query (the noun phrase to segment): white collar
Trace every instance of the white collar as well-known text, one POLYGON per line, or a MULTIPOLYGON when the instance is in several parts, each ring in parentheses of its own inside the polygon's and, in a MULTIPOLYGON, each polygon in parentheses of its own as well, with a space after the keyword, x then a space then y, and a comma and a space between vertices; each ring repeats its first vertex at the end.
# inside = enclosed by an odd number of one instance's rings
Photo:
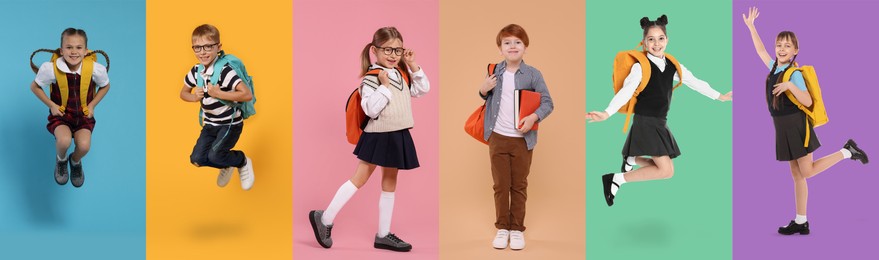
POLYGON ((658 65, 664 65, 666 61, 665 57, 658 57, 648 52, 647 55, 648 58, 653 62, 658 65))
MULTIPOLYGON (((63 59, 63 57, 60 57, 56 59, 55 64, 58 69, 62 72, 66 73, 70 73, 81 74, 82 66, 82 62, 80 65, 78 69, 74 72, 72 72, 67 64, 63 59)), ((84 58, 83 61, 84 63, 84 58)))

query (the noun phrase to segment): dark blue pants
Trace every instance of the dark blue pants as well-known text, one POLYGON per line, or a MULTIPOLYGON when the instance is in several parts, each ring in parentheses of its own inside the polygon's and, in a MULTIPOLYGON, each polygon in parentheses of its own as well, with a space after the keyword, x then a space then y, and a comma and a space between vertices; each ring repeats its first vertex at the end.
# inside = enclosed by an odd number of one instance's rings
POLYGON ((236 150, 231 150, 236 144, 243 129, 243 122, 236 125, 224 125, 220 126, 204 125, 190 157, 191 163, 197 166, 205 166, 217 168, 239 167, 243 167, 246 162, 245 155, 242 151, 236 150))

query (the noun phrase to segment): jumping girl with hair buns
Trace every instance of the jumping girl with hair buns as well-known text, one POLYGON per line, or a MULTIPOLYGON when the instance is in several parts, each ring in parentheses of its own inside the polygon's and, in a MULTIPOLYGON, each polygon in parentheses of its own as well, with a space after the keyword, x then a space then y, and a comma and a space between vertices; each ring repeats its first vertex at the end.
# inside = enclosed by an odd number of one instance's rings
POLYGON ((637 97, 637 102, 634 108, 634 121, 622 150, 623 160, 622 172, 602 175, 605 199, 609 207, 613 205, 615 196, 620 186, 628 182, 637 182, 671 178, 674 174, 673 159, 681 154, 674 138, 666 123, 674 87, 674 81, 678 81, 698 92, 712 99, 722 101, 732 101, 732 92, 721 95, 706 82, 697 78, 685 67, 666 57, 665 51, 668 40, 666 32, 667 16, 663 15, 653 22, 646 17, 639 20, 643 32, 642 47, 652 70, 649 78, 643 78, 641 64, 634 64, 624 82, 622 88, 614 97, 604 111, 594 111, 587 114, 588 123, 604 121, 629 102, 641 82, 647 80, 647 84, 637 97), (639 165, 638 169, 631 170, 634 165, 639 165), (677 71, 678 64, 681 71, 677 71))

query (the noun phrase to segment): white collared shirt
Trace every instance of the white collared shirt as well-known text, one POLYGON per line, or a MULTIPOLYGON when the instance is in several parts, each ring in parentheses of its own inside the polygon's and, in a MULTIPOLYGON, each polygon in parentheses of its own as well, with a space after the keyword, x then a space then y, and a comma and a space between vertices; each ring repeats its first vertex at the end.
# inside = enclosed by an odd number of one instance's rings
MULTIPOLYGON (((57 82, 54 71, 53 62, 44 62, 40 67, 34 81, 41 87, 48 87, 53 83, 57 82)), ((106 67, 101 64, 96 62, 94 65, 92 76, 92 80, 98 88, 105 87, 110 83, 106 67)), ((58 58, 54 64, 62 72, 69 74, 76 74, 81 75, 82 65, 74 72, 70 70, 66 62, 64 62, 63 58, 58 58)))
MULTIPOLYGON (((610 116, 614 114, 621 108, 628 103, 641 81, 650 79, 642 79, 642 72, 641 65, 637 63, 632 66, 630 72, 624 80, 623 87, 613 98, 608 106, 604 111, 610 116)), ((720 93, 712 88, 708 83, 697 78, 682 64, 679 64, 681 68, 683 77, 682 83, 692 89, 705 96, 715 100, 720 97, 720 93)), ((666 66, 666 61, 665 57, 657 57, 649 53, 647 55, 648 59, 656 65, 660 71, 664 71, 666 66)), ((678 72, 674 76, 674 81, 681 81, 678 72)))

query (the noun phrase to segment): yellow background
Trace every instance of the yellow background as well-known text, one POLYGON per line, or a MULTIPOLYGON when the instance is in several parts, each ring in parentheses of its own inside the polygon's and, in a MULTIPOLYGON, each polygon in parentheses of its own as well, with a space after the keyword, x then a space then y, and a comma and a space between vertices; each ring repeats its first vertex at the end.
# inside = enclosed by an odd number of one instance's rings
POLYGON ((585 1, 550 1, 502 0, 479 1, 445 0, 440 2, 440 63, 442 88, 440 94, 440 259, 585 259, 585 254, 585 70, 585 1), (495 214, 488 147, 472 138, 463 131, 464 120, 483 102, 476 93, 486 76, 486 64, 503 61, 495 41, 498 30, 510 23, 520 24, 526 31, 531 41, 523 60, 541 71, 553 100, 554 112, 541 123, 529 177, 527 209, 525 220, 526 248, 519 252, 492 249, 491 243, 497 230, 494 226, 495 214))
POLYGON ((292 1, 260 1, 258 5, 240 1, 220 0, 216 1, 147 1, 147 67, 145 76, 147 84, 147 187, 146 250, 148 259, 292 259, 291 221, 292 193, 292 122, 292 1), (197 25, 208 23, 218 26, 224 50, 241 58, 254 80, 257 114, 246 120, 242 135, 235 149, 243 150, 253 161, 256 181, 252 190, 245 192, 240 187, 237 171, 227 188, 216 187, 217 169, 191 166, 189 156, 201 130, 197 120, 199 104, 182 101, 178 96, 185 75, 197 61, 191 48, 191 32, 197 25))

